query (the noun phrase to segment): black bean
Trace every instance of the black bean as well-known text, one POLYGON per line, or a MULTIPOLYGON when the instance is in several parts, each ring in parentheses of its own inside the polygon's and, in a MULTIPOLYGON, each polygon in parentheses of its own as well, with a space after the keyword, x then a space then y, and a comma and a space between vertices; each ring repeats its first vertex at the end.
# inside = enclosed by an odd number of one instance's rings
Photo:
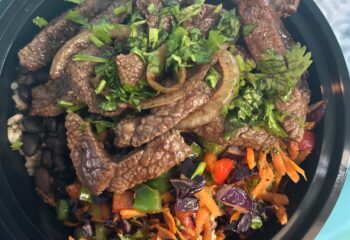
POLYGON ((20 86, 19 84, 18 93, 19 95, 22 100, 27 103, 31 102, 31 88, 29 86, 21 84, 20 86))
POLYGON ((65 159, 62 155, 54 154, 52 157, 52 158, 54 165, 54 171, 57 172, 64 171, 66 168, 65 163, 65 159))
POLYGON ((49 137, 46 139, 46 143, 47 145, 54 153, 59 154, 64 154, 67 149, 66 141, 64 141, 54 137, 49 137))
POLYGON ((24 133, 22 137, 22 141, 23 143, 22 148, 21 148, 25 155, 28 156, 32 156, 36 153, 39 148, 41 144, 41 141, 39 136, 35 134, 29 133, 24 133))
POLYGON ((31 133, 38 133, 43 131, 43 124, 41 118, 36 116, 27 116, 29 117, 25 117, 22 121, 22 124, 25 131, 31 133))
POLYGON ((56 133, 57 129, 57 121, 53 118, 45 118, 44 121, 44 126, 47 131, 47 132, 52 133, 56 133))
POLYGON ((42 152, 41 157, 41 161, 44 167, 49 168, 47 169, 51 169, 53 167, 52 154, 50 150, 48 149, 43 149, 42 152))
POLYGON ((44 193, 49 194, 52 192, 52 181, 49 173, 47 169, 42 168, 38 168, 35 172, 34 176, 34 180, 36 184, 37 187, 44 192, 44 193))

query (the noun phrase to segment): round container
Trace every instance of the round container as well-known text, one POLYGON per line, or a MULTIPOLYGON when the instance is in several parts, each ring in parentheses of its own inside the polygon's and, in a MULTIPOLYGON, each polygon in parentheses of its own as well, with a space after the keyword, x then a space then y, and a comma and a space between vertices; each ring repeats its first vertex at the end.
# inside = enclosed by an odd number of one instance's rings
MULTIPOLYGON (((346 175, 350 151, 350 109, 347 105, 350 99, 350 81, 343 55, 330 27, 313 1, 306 0, 301 3, 298 13, 286 20, 287 28, 296 40, 307 46, 312 53, 314 62, 310 68, 310 75, 309 84, 312 91, 312 101, 327 99, 329 103, 324 120, 316 130, 316 148, 314 152, 302 165, 308 175, 308 182, 302 181, 298 184, 289 184, 286 189, 291 201, 288 206, 289 222, 283 228, 273 219, 267 223, 263 232, 254 237, 258 239, 282 239, 286 240, 305 239, 314 239, 330 213, 342 188, 346 175)), ((68 230, 56 218, 54 210, 47 206, 36 193, 32 179, 27 175, 23 159, 18 153, 11 151, 7 138, 7 132, 6 125, 7 119, 15 113, 14 105, 11 99, 10 83, 16 78, 18 62, 17 52, 22 47, 40 30, 32 24, 32 18, 38 15, 50 20, 72 5, 64 1, 36 0, 0 0, 0 153, 0 236, 4 239, 17 239, 21 240, 30 239, 67 239, 68 230)), ((229 3, 224 0, 224 5, 229 3)))

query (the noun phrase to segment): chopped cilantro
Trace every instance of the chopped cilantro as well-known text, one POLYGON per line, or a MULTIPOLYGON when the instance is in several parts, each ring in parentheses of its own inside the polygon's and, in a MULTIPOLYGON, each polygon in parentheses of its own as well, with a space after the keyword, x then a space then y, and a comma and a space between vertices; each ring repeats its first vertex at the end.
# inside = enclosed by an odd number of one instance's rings
POLYGON ((65 0, 66 2, 70 2, 75 4, 79 4, 77 5, 81 4, 83 0, 65 0))
POLYGON ((20 150, 23 144, 23 142, 19 139, 17 140, 11 145, 11 149, 15 151, 18 150, 16 151, 20 150))
POLYGON ((179 24, 180 24, 184 22, 194 16, 198 14, 202 11, 203 3, 197 3, 199 4, 194 4, 184 8, 180 10, 180 12, 176 15, 174 16, 176 17, 179 24))
POLYGON ((260 217, 258 216, 257 216, 253 218, 251 223, 250 227, 255 230, 261 228, 263 224, 263 223, 260 217))
POLYGON ((217 84, 220 79, 221 76, 220 75, 215 69, 215 68, 212 67, 209 71, 206 76, 206 80, 210 87, 214 89, 215 89, 217 84))
POLYGON ((95 90, 96 95, 97 94, 100 94, 103 90, 105 87, 107 83, 106 80, 101 80, 99 84, 95 90))
POLYGON ((240 25, 241 27, 240 22, 236 12, 236 9, 232 9, 231 11, 223 11, 221 15, 221 17, 217 26, 215 29, 216 30, 220 31, 222 35, 226 37, 226 41, 229 42, 234 42, 238 39, 239 35, 240 25))
POLYGON ((91 55, 78 53, 79 54, 74 55, 72 59, 74 60, 72 61, 86 61, 99 63, 103 63, 108 61, 108 59, 100 57, 94 56, 91 55))
POLYGON ((114 9, 114 13, 117 17, 119 15, 127 12, 127 10, 126 6, 122 5, 114 9))
POLYGON ((218 5, 217 5, 214 10, 214 13, 220 13, 222 11, 223 7, 222 3, 218 5))
POLYGON ((157 28, 149 28, 149 43, 152 47, 153 48, 157 45, 159 38, 159 31, 161 31, 157 28))
POLYGON ((34 17, 36 18, 33 18, 32 22, 37 26, 41 28, 47 25, 48 23, 48 21, 42 17, 38 16, 34 17))
POLYGON ((112 122, 107 121, 103 120, 95 120, 91 122, 95 125, 95 127, 98 134, 99 134, 103 132, 107 129, 111 129, 115 127, 113 126, 116 125, 112 122))
POLYGON ((88 19, 84 17, 80 14, 78 10, 69 10, 65 17, 68 20, 76 23, 80 25, 85 26, 88 24, 88 19))
POLYGON ((74 112, 83 108, 87 106, 83 104, 75 104, 71 102, 64 100, 59 100, 58 102, 58 106, 59 106, 66 109, 68 113, 69 112, 74 112))
POLYGON ((155 4, 153 3, 152 3, 147 6, 147 10, 149 14, 156 14, 157 13, 157 9, 155 4))

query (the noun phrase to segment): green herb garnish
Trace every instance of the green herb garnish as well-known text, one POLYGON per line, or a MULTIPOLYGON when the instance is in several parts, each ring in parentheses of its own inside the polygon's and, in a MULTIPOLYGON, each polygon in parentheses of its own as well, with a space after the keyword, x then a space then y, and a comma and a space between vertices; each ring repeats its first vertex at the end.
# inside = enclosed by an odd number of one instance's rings
POLYGON ((221 77, 219 73, 215 70, 216 69, 212 67, 207 74, 205 79, 206 79, 207 82, 211 88, 215 89, 217 85, 217 84, 221 77))
POLYGON ((72 61, 85 61, 99 63, 103 63, 108 62, 108 59, 104 58, 91 55, 87 54, 83 54, 79 53, 75 55, 74 55, 72 59, 74 60, 72 61))
POLYGON ((11 145, 11 149, 15 151, 16 151, 20 150, 23 144, 23 142, 19 139, 17 140, 13 143, 11 145))
POLYGON ((47 25, 48 23, 48 21, 42 17, 38 16, 34 17, 36 18, 33 18, 32 22, 37 26, 41 28, 47 25))
POLYGON ((80 25, 85 26, 88 24, 88 19, 84 17, 80 14, 78 10, 69 10, 65 17, 68 20, 76 23, 80 25))

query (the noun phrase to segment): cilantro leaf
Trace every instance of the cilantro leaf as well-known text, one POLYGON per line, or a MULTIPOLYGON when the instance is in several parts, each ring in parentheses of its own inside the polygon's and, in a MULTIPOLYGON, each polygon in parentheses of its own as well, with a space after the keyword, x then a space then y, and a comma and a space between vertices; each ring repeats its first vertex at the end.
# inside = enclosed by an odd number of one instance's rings
POLYGON ((69 10, 65 17, 68 20, 76 23, 80 25, 85 26, 88 24, 88 19, 82 16, 78 10, 69 10))
POLYGON ((65 0, 66 2, 70 2, 78 5, 82 3, 82 0, 65 0))
POLYGON ((277 123, 274 111, 274 106, 272 103, 266 102, 265 105, 265 113, 264 118, 266 125, 267 129, 272 133, 277 136, 283 138, 288 136, 281 126, 277 123))
POLYGON ((94 56, 91 55, 78 53, 79 54, 74 55, 72 59, 74 60, 72 61, 86 61, 100 63, 106 62, 109 61, 105 58, 94 56))
POLYGON ((211 88, 215 89, 217 84, 221 77, 219 73, 215 70, 216 69, 212 67, 207 74, 205 80, 206 78, 206 80, 211 88))
POLYGON ((255 230, 261 228, 263 224, 262 219, 258 216, 257 216, 252 219, 250 227, 255 230))
POLYGON ((32 22, 37 26, 41 28, 47 25, 48 23, 48 21, 42 17, 38 16, 34 17, 36 18, 33 18, 32 22))
POLYGON ((16 151, 20 150, 23 144, 23 142, 19 139, 17 140, 13 143, 11 145, 11 149, 15 151, 18 150, 16 151))
POLYGON ((174 16, 176 17, 179 24, 180 24, 184 22, 194 16, 198 14, 202 11, 203 3, 197 3, 199 4, 194 4, 184 8, 180 10, 180 12, 176 15, 174 16))

